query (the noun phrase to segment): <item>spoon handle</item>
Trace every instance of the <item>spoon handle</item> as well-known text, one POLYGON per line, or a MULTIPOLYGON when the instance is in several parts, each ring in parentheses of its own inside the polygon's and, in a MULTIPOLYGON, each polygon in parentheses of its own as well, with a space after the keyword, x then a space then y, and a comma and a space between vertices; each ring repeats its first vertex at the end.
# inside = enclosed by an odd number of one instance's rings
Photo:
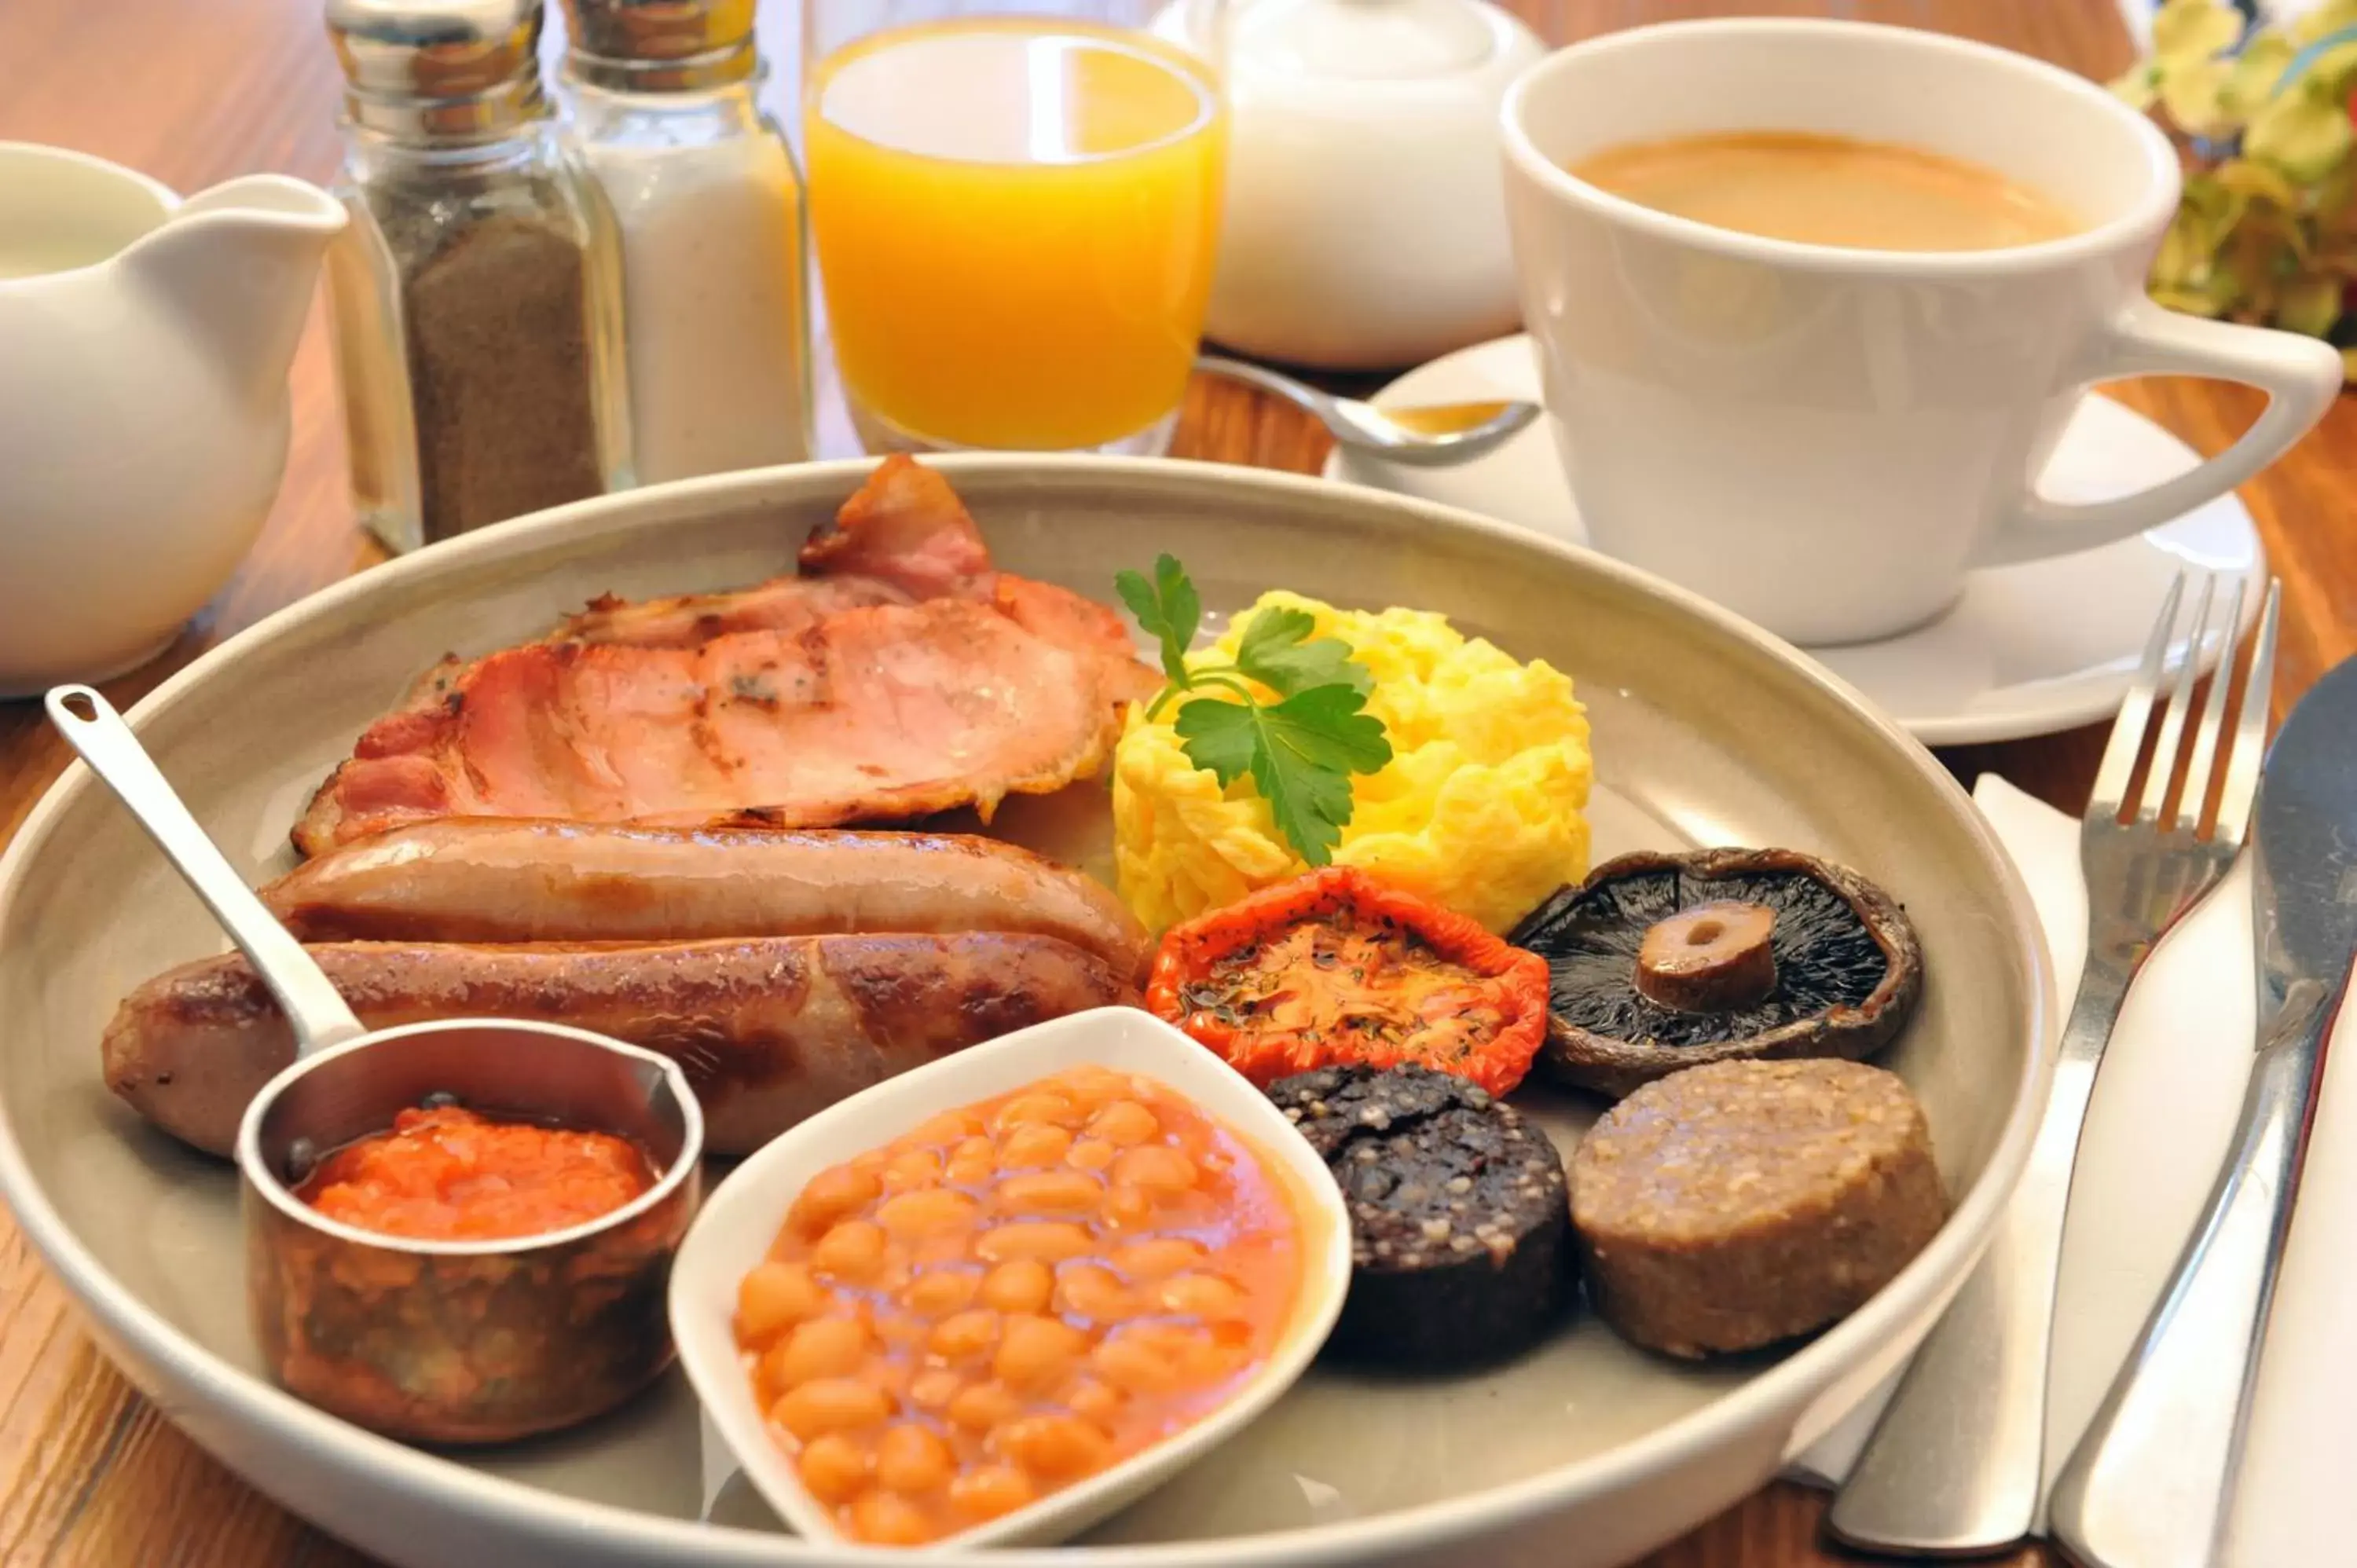
POLYGON ((102 694, 88 686, 66 685, 49 690, 45 703, 52 721, 83 759, 125 806, 218 919, 275 995, 294 1026, 300 1055, 307 1055, 366 1032, 359 1019, 302 946, 277 922, 200 827, 120 715, 102 694))
POLYGON ((1329 401, 1316 389, 1292 378, 1244 361, 1211 355, 1199 355, 1194 362, 1196 371, 1247 384, 1271 393, 1329 424, 1333 412, 1329 401))

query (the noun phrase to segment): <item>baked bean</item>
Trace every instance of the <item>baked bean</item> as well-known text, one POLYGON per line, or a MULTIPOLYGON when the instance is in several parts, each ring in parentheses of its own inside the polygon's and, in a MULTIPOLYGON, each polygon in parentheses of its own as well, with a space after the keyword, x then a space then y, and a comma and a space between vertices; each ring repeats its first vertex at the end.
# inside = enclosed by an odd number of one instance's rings
POLYGON ((1173 1355, 1172 1361, 1185 1383, 1193 1388, 1206 1387, 1230 1378, 1244 1369, 1250 1359, 1248 1347, 1232 1347, 1208 1337, 1179 1347, 1173 1355))
POLYGON ((1244 1294, 1231 1282, 1215 1273, 1189 1273, 1171 1278, 1157 1288, 1156 1299, 1164 1311, 1208 1319, 1232 1318, 1246 1308, 1244 1294))
POLYGON ((967 1470, 952 1482, 948 1493, 950 1503, 962 1514, 977 1521, 998 1518, 1035 1500, 1037 1490, 1028 1475, 1016 1466, 1001 1464, 986 1464, 967 1470))
POLYGON ((998 1336, 1001 1317, 996 1312, 979 1308, 956 1313, 934 1325, 927 1342, 931 1351, 953 1361, 979 1356, 991 1349, 998 1336))
POLYGON ((1021 1508, 1200 1419, 1224 1384, 1274 1348, 1291 1298, 1300 1250, 1281 1187, 1261 1161, 1194 1107, 1147 1078, 1092 1066, 1068 1069, 1002 1097, 934 1116, 909 1134, 820 1174, 796 1199, 770 1258, 740 1281, 736 1329, 759 1398, 810 1494, 855 1541, 914 1545, 1021 1508))
POLYGON ((1006 1319, 993 1363, 993 1370, 1000 1380, 1019 1392, 1040 1393, 1060 1384, 1076 1367, 1088 1348, 1087 1337, 1057 1318, 1020 1314, 1006 1319))
POLYGON ((1185 1380, 1177 1367, 1153 1345, 1116 1334, 1093 1348, 1089 1358, 1091 1372, 1109 1385, 1133 1397, 1175 1393, 1185 1387, 1185 1380))
POLYGON ((1069 1129, 1077 1126, 1082 1116, 1068 1096, 1056 1090, 1036 1090, 1019 1094, 1003 1106, 993 1120, 994 1127, 1003 1133, 1008 1129, 1032 1123, 1048 1123, 1069 1129))
POLYGON ((1075 1413, 1102 1427, 1111 1427, 1118 1416, 1125 1402, 1122 1392, 1110 1385, 1092 1378, 1083 1377, 1066 1393, 1064 1402, 1075 1413))
POLYGON ((980 1294, 985 1305, 1006 1313, 1039 1313, 1049 1305, 1056 1280, 1047 1264, 1035 1258, 1018 1258, 995 1266, 983 1279, 980 1294))
POLYGON ((944 1412, 952 1423, 970 1432, 985 1433, 1018 1415, 1022 1408, 1020 1400, 1010 1391, 995 1382, 978 1382, 961 1390, 949 1402, 944 1412))
POLYGON ((939 1184, 942 1176, 942 1162, 940 1155, 929 1147, 906 1151, 893 1156, 887 1165, 882 1179, 882 1185, 886 1192, 904 1193, 933 1187, 939 1184))
POLYGON ((1030 1258, 1050 1262, 1079 1256, 1092 1250, 1092 1239, 1087 1229, 1073 1222, 1033 1220, 1005 1223, 982 1233, 975 1245, 975 1254, 988 1262, 997 1262, 1017 1258, 1030 1258))
POLYGON ((1050 1167, 1063 1162, 1074 1138, 1071 1131, 1063 1126, 1050 1123, 1034 1123, 1014 1127, 1006 1134, 996 1153, 1001 1165, 1011 1168, 1050 1167))
POLYGON ((822 1434, 804 1446, 798 1460, 798 1470, 805 1487, 821 1502, 835 1507, 849 1501, 867 1486, 874 1458, 858 1441, 841 1432, 822 1434))
POLYGON ((1132 1281, 1153 1282, 1194 1267, 1209 1255, 1201 1243, 1187 1238, 1152 1238, 1132 1242, 1115 1250, 1111 1258, 1116 1267, 1132 1281))
POLYGON ((1080 1170, 1056 1170, 1007 1176, 997 1187, 998 1206, 1003 1212, 1026 1215, 1084 1215, 1095 1212, 1103 1196, 1103 1184, 1096 1177, 1080 1170))
POLYGON ((964 1380, 955 1370, 945 1368, 928 1368, 915 1375, 911 1380, 908 1396, 909 1403, 920 1409, 937 1411, 945 1409, 964 1386, 964 1380))
POLYGON ((1117 1274, 1102 1264, 1077 1260, 1060 1266, 1057 1272, 1055 1303, 1058 1311, 1107 1324, 1129 1316, 1135 1309, 1133 1299, 1117 1274))
POLYGON ((877 1175, 853 1165, 835 1166, 813 1177, 796 1199, 789 1213, 789 1221, 806 1236, 823 1235, 838 1219, 862 1208, 882 1190, 877 1175))
POLYGON ((812 1264, 820 1274, 855 1283, 868 1282, 883 1270, 887 1254, 887 1237, 877 1224, 864 1219, 845 1219, 834 1225, 818 1240, 812 1252, 812 1264))
POLYGON ((1199 1174, 1193 1162, 1179 1151, 1157 1143, 1126 1149, 1116 1159, 1110 1174, 1114 1182, 1135 1187, 1159 1197, 1189 1191, 1196 1185, 1199 1174))
POLYGON ((1119 1147, 1109 1141, 1094 1137, 1083 1137, 1074 1143, 1066 1157, 1067 1163, 1075 1168, 1092 1173, 1102 1173, 1110 1167, 1120 1153, 1119 1147))
POLYGON ((872 1339, 866 1326, 857 1318, 833 1316, 812 1319, 798 1326, 765 1358, 765 1368, 778 1390, 786 1391, 815 1379, 845 1377, 857 1369, 866 1354, 872 1339))
POLYGON ((1136 1230, 1150 1224, 1156 1217, 1157 1205, 1153 1195, 1135 1186, 1124 1184, 1114 1187, 1107 1194, 1103 1211, 1107 1221, 1122 1230, 1136 1230))
POLYGON ((977 1134, 966 1137, 952 1149, 944 1170, 945 1179, 959 1186, 974 1187, 987 1183, 998 1170, 998 1149, 990 1138, 977 1134))
POLYGON ((1053 1478, 1073 1477, 1102 1467, 1111 1453, 1111 1438, 1075 1414, 1049 1412, 1022 1416, 996 1429, 991 1437, 992 1446, 1032 1472, 1053 1478))
POLYGON ((771 1419, 805 1443, 829 1433, 850 1431, 882 1422, 891 1413, 892 1401, 887 1392, 870 1383, 848 1376, 814 1379, 790 1389, 772 1408, 771 1419))
POLYGON ((940 1269, 919 1274, 899 1295, 900 1303, 922 1319, 940 1318, 961 1310, 973 1304, 982 1282, 974 1272, 961 1269, 940 1269))
POLYGON ((1152 1112, 1134 1100, 1120 1100, 1104 1107, 1090 1119, 1086 1130, 1090 1135, 1125 1148, 1134 1147, 1157 1136, 1162 1130, 1152 1112))
POLYGON ((963 1192, 937 1186, 897 1193, 876 1208, 877 1221, 892 1236, 906 1240, 932 1233, 967 1229, 980 1209, 977 1200, 963 1192))
POLYGON ((968 1108, 936 1113, 908 1133, 900 1142, 910 1144, 931 1146, 945 1146, 954 1144, 968 1136, 981 1132, 984 1121, 968 1108))
POLYGON ((737 1326, 740 1338, 756 1346, 763 1345, 785 1327, 823 1312, 828 1301, 828 1292, 815 1282, 806 1265, 770 1260, 755 1266, 739 1284, 737 1326))
POLYGON ((1058 1089, 1085 1109, 1099 1107, 1110 1099, 1128 1092, 1132 1081, 1130 1078, 1112 1069, 1093 1064, 1083 1064, 1059 1074, 1058 1089))
POLYGON ((933 1539, 938 1532, 917 1505, 896 1491, 872 1487, 855 1499, 849 1508, 853 1530, 860 1540, 870 1543, 890 1545, 918 1545, 933 1539))
POLYGON ((879 1485, 905 1494, 923 1493, 945 1487, 955 1473, 955 1461, 947 1444, 932 1431, 916 1423, 899 1423, 887 1429, 877 1446, 875 1477, 879 1485))
POLYGON ((1211 1333, 1199 1326, 1162 1323, 1134 1323, 1118 1331, 1121 1342, 1157 1359, 1180 1387, 1198 1387, 1226 1375, 1231 1359, 1211 1333))

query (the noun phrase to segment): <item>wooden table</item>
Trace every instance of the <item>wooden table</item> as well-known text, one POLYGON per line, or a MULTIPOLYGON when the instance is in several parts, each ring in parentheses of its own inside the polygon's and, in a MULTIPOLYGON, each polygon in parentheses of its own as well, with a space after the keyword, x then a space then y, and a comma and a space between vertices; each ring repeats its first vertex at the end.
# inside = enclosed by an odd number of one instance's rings
MULTIPOLYGON (((234 175, 269 168, 324 181, 338 163, 337 76, 319 30, 317 0, 5 0, 0 6, 0 136, 61 144, 125 162, 188 192, 234 175)), ((237 1564, 241 1568, 328 1568, 368 1560, 284 1512, 220 1467, 163 1420, 105 1361, 16 1230, 0 1216, 0 1563, 52 1565, 237 1564)), ((379 557, 350 521, 335 392, 324 334, 315 317, 293 372, 295 443, 283 489, 264 536, 242 573, 165 658, 109 688, 124 705, 219 639, 379 557)), ((2278 712, 2357 642, 2357 404, 2344 399, 2317 435, 2244 492, 2285 585, 2285 618, 2276 699, 2278 712)), ((1640 20, 1721 11, 1849 14, 1975 36, 2105 77, 2125 66, 2132 51, 2113 0, 1905 0, 1722 5, 1693 0, 1516 0, 1544 36, 1562 42, 1640 20)), ((1821 1496, 1777 1485, 1649 1559, 1648 1568, 1801 1568, 1861 1561, 1821 1544, 1821 1496)), ((1325 436, 1290 409, 1228 384, 1201 382, 1191 392, 1178 445, 1180 455, 1314 472, 1327 453, 1325 436)), ((1991 768, 2070 811, 2083 803, 2103 736, 2093 729, 2023 743, 1957 749, 1945 758, 1963 779, 1991 768)), ((2205 452, 2220 451, 2256 412, 2256 394, 2214 384, 2144 381, 2122 396, 2205 452)), ((0 843, 65 765, 68 754, 29 703, 0 703, 0 843)), ((781 0, 764 0, 773 45, 792 16, 781 0)), ((2011 1568, 2048 1568, 2060 1559, 2031 1550, 2008 1560, 2011 1568)), ((851 450, 837 423, 833 450, 851 450)))

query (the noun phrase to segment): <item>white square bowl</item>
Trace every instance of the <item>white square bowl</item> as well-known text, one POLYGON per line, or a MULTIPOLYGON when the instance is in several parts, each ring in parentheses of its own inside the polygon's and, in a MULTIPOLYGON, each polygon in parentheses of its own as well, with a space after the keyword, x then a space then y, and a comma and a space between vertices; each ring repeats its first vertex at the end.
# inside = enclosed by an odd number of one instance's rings
POLYGON ((682 1365, 704 1407, 757 1488, 797 1533, 817 1542, 844 1541, 828 1509, 809 1496, 755 1399, 733 1328, 739 1281, 767 1256, 794 1198, 816 1174, 892 1140, 934 1114, 1006 1093, 1064 1069, 1091 1064, 1148 1076, 1183 1096, 1249 1144, 1288 1185, 1301 1226, 1303 1273, 1295 1311, 1267 1360, 1230 1399, 1192 1424, 1103 1470, 987 1523, 941 1539, 921 1551, 996 1544, 1054 1544, 1080 1533, 1176 1473, 1254 1418, 1299 1378, 1324 1342, 1342 1305, 1351 1269, 1350 1227, 1339 1187, 1306 1140, 1262 1093, 1202 1045, 1148 1013, 1108 1006, 1040 1024, 962 1051, 872 1087, 803 1122, 749 1157, 711 1194, 677 1254, 670 1286, 669 1315, 682 1365))

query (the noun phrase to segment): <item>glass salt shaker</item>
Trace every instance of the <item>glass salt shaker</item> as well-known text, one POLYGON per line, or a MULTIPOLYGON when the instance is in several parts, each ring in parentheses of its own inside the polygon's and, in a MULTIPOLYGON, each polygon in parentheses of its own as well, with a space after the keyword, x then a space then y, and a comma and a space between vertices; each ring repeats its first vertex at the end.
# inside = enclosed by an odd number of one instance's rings
POLYGON ((351 486, 362 522, 395 553, 632 483, 619 246, 603 198, 549 117, 538 70, 541 0, 328 0, 327 24, 346 77, 347 158, 336 189, 354 218, 328 261, 329 304, 349 436, 351 486))
POLYGON ((783 132, 755 103, 764 70, 755 47, 753 0, 565 0, 571 38, 565 73, 575 131, 618 223, 623 262, 625 328, 638 479, 651 482, 807 459, 812 451, 812 387, 805 285, 803 188, 783 132))

